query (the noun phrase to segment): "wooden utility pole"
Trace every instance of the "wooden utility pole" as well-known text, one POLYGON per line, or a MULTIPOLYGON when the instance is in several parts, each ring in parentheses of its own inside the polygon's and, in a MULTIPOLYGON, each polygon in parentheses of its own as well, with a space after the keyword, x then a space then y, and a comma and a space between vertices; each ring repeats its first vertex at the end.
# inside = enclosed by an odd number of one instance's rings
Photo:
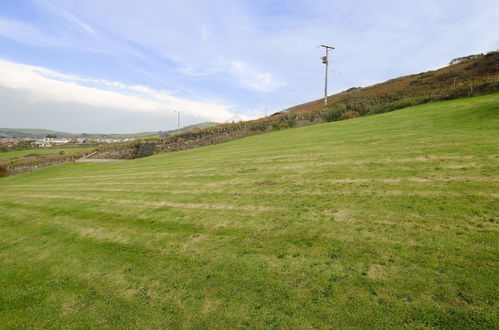
POLYGON ((325 48, 325 56, 322 57, 322 61, 324 65, 325 63, 325 80, 324 99, 324 103, 326 107, 327 105, 327 93, 328 87, 327 89, 328 79, 328 55, 329 49, 335 49, 334 47, 325 45, 322 45, 320 46, 325 48))
POLYGON ((181 111, 174 110, 174 113, 175 111, 178 115, 178 129, 180 129, 180 114, 183 112, 181 111))

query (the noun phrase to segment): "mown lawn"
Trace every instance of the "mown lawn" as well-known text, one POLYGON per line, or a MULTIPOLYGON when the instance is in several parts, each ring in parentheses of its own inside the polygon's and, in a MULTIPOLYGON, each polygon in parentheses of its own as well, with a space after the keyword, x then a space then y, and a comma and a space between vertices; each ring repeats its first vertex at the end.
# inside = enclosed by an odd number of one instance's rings
POLYGON ((52 154, 56 155, 63 151, 67 153, 79 152, 84 151, 90 151, 95 148, 90 147, 74 148, 65 148, 39 148, 23 150, 12 151, 4 152, 0 152, 0 161, 3 160, 19 158, 30 156, 38 157, 52 154))
POLYGON ((4 328, 329 328, 444 328, 455 329, 498 328, 499 246, 498 242, 499 186, 499 94, 489 96, 424 105, 384 114, 254 136, 224 144, 119 163, 71 163, 0 179, 0 326, 4 328))

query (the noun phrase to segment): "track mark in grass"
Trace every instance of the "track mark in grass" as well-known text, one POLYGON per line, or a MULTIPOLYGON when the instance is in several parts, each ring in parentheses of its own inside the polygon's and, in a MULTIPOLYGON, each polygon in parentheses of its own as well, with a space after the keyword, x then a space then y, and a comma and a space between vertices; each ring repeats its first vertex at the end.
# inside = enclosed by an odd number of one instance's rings
POLYGON ((269 186, 274 185, 277 183, 274 181, 266 180, 268 181, 264 181, 257 184, 260 186, 269 186))
POLYGON ((80 185, 45 185, 29 186, 25 185, 19 186, 6 187, 4 191, 17 192, 29 192, 36 188, 36 192, 43 190, 47 192, 117 192, 140 193, 157 193, 177 195, 181 194, 190 195, 196 195, 210 193, 216 194, 241 195, 284 195, 323 196, 335 196, 340 195, 344 196, 353 195, 370 195, 374 194, 377 196, 410 196, 427 197, 431 196, 438 197, 463 197, 464 195, 488 198, 499 198, 499 193, 479 191, 474 190, 463 192, 440 190, 377 190, 380 188, 375 186, 371 187, 367 186, 365 191, 359 190, 344 190, 340 188, 333 189, 327 188, 312 190, 300 190, 278 189, 267 190, 263 191, 252 187, 247 187, 247 189, 235 191, 235 190, 218 189, 198 187, 194 190, 179 190, 172 187, 165 187, 165 189, 159 189, 156 187, 149 189, 134 189, 133 187, 121 188, 103 187, 103 185, 92 185, 92 188, 86 188, 89 184, 82 184, 80 185))
POLYGON ((175 208, 218 210, 227 210, 250 211, 257 211, 261 212, 268 211, 276 211, 283 210, 285 209, 266 206, 238 206, 226 204, 215 204, 193 203, 186 203, 162 201, 157 202, 153 202, 141 200, 130 200, 106 198, 91 198, 76 196, 50 195, 43 194, 39 195, 35 194, 33 195, 25 195, 25 197, 51 199, 63 199, 87 201, 104 202, 108 202, 120 204, 135 204, 158 207, 162 207, 165 206, 175 208))
POLYGON ((334 212, 333 217, 335 221, 344 222, 349 222, 350 211, 346 210, 341 210, 334 212))
MULTIPOLYGON (((419 177, 386 178, 342 178, 326 180, 308 179, 300 180, 300 184, 324 183, 337 184, 348 183, 353 184, 376 183, 393 184, 397 184, 406 182, 415 183, 449 182, 474 182, 495 183, 499 183, 499 178, 487 177, 461 177, 433 177, 429 178, 419 177)), ((286 177, 288 179, 292 179, 287 177, 286 177)))

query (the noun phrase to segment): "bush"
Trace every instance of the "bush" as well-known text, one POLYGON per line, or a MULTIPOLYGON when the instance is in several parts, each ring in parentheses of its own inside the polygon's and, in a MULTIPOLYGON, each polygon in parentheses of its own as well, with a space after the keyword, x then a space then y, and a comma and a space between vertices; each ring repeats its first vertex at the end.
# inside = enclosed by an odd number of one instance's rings
POLYGON ((0 164, 0 177, 4 177, 9 175, 9 173, 8 169, 6 165, 0 164))
POLYGON ((354 118, 359 116, 359 112, 355 111, 353 111, 349 110, 341 114, 340 119, 340 120, 344 120, 354 118))
POLYGON ((265 123, 256 123, 250 126, 250 128, 251 131, 262 131, 262 132, 266 130, 267 126, 265 123))
POLYGON ((338 103, 329 108, 322 116, 323 119, 328 122, 340 120, 343 113, 347 111, 347 107, 345 103, 338 103))
MULTIPOLYGON (((144 138, 139 141, 154 142, 161 142, 162 140, 162 138, 160 137, 146 137, 148 138, 144 138)), ((193 130, 193 132, 197 133, 197 132, 201 131, 198 129, 197 130, 193 130)))
POLYGON ((283 128, 285 128, 288 126, 284 123, 276 122, 274 123, 272 123, 272 129, 275 130, 279 130, 283 128))

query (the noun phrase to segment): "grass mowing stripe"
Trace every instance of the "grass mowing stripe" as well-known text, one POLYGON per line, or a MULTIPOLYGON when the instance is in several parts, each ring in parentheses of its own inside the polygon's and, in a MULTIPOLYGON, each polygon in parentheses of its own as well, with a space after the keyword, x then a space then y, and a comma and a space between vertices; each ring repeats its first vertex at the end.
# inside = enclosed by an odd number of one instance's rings
POLYGON ((76 196, 52 195, 38 194, 31 194, 24 197, 33 198, 56 199, 63 199, 96 202, 107 202, 119 204, 125 204, 142 205, 156 207, 160 207, 165 206, 175 208, 200 209, 211 210, 226 210, 249 211, 263 212, 266 211, 278 211, 279 209, 274 207, 249 205, 243 206, 239 206, 227 204, 214 204, 192 203, 185 203, 162 201, 153 202, 142 200, 121 199, 103 198, 96 198, 76 196))
POLYGON ((317 190, 305 190, 274 188, 271 190, 261 191, 259 187, 248 188, 242 191, 238 190, 221 189, 217 190, 210 188, 201 189, 198 187, 194 190, 179 190, 174 187, 169 187, 166 189, 158 189, 158 186, 151 189, 138 189, 134 187, 120 188, 105 188, 104 187, 83 189, 89 185, 50 185, 36 186, 36 191, 29 186, 6 187, 4 191, 21 193, 36 192, 43 188, 45 193, 49 194, 54 193, 60 194, 61 192, 74 193, 83 193, 95 196, 100 193, 109 197, 109 193, 123 193, 149 195, 151 196, 158 195, 164 198, 173 195, 183 195, 187 196, 208 194, 216 198, 220 195, 230 194, 235 196, 254 195, 270 196, 275 195, 286 195, 290 194, 307 196, 311 195, 316 196, 349 195, 373 195, 373 189, 384 189, 376 191, 375 195, 388 196, 416 196, 427 197, 431 196, 438 197, 459 197, 472 196, 488 198, 494 200, 499 198, 499 194, 492 191, 478 191, 476 186, 466 188, 461 186, 458 191, 452 191, 448 185, 442 187, 438 190, 428 190, 428 188, 437 188, 433 182, 429 187, 424 181, 417 186, 413 185, 408 189, 403 185, 397 187, 397 190, 388 190, 379 184, 369 185, 362 184, 354 191, 346 190, 342 187, 332 187, 324 191, 324 186, 317 190))

